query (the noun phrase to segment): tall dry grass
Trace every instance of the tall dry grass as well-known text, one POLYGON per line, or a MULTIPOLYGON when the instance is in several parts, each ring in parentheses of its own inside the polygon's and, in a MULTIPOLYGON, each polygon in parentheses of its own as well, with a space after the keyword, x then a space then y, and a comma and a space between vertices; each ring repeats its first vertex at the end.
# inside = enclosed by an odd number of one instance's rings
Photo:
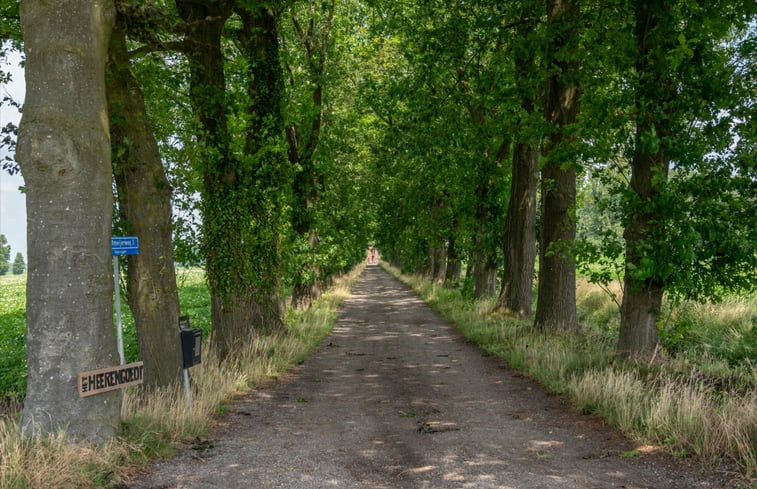
MULTIPOLYGON (((739 365, 731 365, 697 348, 657 365, 638 365, 618 362, 613 355, 619 321, 618 307, 606 292, 585 281, 579 281, 577 293, 579 316, 595 325, 579 335, 542 333, 533 329, 530 323, 492 314, 492 299, 472 302, 463 298, 459 291, 442 287, 420 277, 401 275, 397 269, 385 266, 390 272, 410 285, 433 307, 455 324, 467 338, 478 343, 482 348, 505 359, 510 365, 542 383, 551 391, 568 395, 579 411, 600 416, 610 424, 640 442, 657 444, 680 456, 698 456, 702 461, 715 462, 728 458, 739 464, 747 478, 757 478, 757 374, 752 363, 747 359, 739 365)), ((747 348, 757 306, 745 305, 743 300, 732 300, 723 305, 686 306, 677 312, 700 324, 690 336, 706 338, 711 342, 731 341, 741 349, 747 348), (727 331, 717 331, 719 324, 727 331)), ((619 287, 611 290, 619 297, 619 287)))
POLYGON ((0 420, 0 489, 71 489, 112 486, 122 480, 132 466, 154 458, 170 455, 177 448, 209 433, 213 428, 225 406, 241 394, 276 379, 311 353, 331 330, 340 304, 349 295, 351 287, 363 271, 362 266, 342 277, 306 311, 289 311, 286 321, 287 331, 278 335, 253 337, 246 348, 227 361, 219 362, 213 348, 205 348, 202 363, 190 369, 191 403, 187 406, 183 386, 179 385, 142 396, 137 388, 130 388, 125 393, 122 409, 123 430, 121 436, 108 443, 97 446, 85 443, 72 444, 63 430, 54 434, 31 437, 20 435, 12 415, 0 420))

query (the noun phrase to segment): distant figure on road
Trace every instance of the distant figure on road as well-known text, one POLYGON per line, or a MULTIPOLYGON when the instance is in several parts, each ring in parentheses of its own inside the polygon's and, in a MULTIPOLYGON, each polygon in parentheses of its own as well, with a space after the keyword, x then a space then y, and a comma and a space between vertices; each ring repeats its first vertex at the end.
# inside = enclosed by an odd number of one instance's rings
POLYGON ((378 252, 373 246, 369 246, 368 252, 367 255, 367 263, 370 264, 377 264, 380 258, 378 252))

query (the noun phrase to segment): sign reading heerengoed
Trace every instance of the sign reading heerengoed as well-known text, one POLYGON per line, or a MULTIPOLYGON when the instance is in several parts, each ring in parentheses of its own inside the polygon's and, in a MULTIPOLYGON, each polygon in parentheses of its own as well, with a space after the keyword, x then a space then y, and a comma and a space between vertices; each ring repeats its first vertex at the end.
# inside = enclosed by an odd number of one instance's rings
POLYGON ((139 384, 143 382, 143 362, 137 362, 129 364, 86 372, 78 373, 77 382, 79 397, 86 397, 133 385, 139 384))

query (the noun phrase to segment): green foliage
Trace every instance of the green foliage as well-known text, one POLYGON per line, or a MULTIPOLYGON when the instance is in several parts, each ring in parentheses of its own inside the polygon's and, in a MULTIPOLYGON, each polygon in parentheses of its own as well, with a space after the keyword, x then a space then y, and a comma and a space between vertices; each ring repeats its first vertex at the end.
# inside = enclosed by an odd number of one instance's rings
POLYGON ((8 244, 7 239, 4 234, 0 234, 0 275, 5 275, 10 269, 10 264, 11 248, 8 244))
POLYGON ((661 329, 661 339, 664 347, 669 354, 688 357, 707 357, 726 362, 733 367, 754 365, 757 361, 757 304, 753 294, 744 296, 729 296, 720 303, 699 303, 690 301, 668 304, 662 314, 661 329))
POLYGON ((650 232, 634 242, 634 256, 629 260, 627 273, 639 284, 648 279, 662 284, 672 300, 716 300, 728 293, 753 292, 757 286, 757 255, 755 230, 757 207, 753 159, 754 130, 745 128, 755 100, 751 94, 755 79, 752 54, 743 50, 754 43, 755 30, 746 23, 752 12, 740 2, 720 2, 693 6, 688 2, 674 2, 660 18, 662 23, 651 33, 656 44, 645 61, 636 60, 631 21, 634 16, 621 2, 599 13, 589 10, 586 14, 608 16, 600 27, 586 32, 590 55, 586 67, 595 75, 587 79, 586 92, 582 100, 583 137, 591 143, 584 152, 592 170, 585 184, 583 206, 579 208, 579 260, 584 272, 596 282, 606 284, 621 277, 627 250, 620 231, 636 219, 652 219, 650 232), (670 174, 659 172, 650 179, 655 191, 644 199, 630 190, 629 162, 633 161, 634 150, 639 154, 658 154, 670 160, 670 174), (664 79, 672 86, 676 96, 667 102, 661 101, 664 79), (635 63, 647 63, 645 73, 635 63), (633 142, 637 126, 643 129, 633 142), (645 84, 653 76, 658 82, 645 84))
POLYGON ((15 275, 19 275, 24 273, 26 269, 26 265, 21 252, 17 253, 12 265, 12 273, 15 275))
POLYGON ((497 6, 486 2, 463 6, 459 4, 374 2, 368 13, 371 22, 361 53, 370 71, 361 81, 358 101, 371 116, 377 138, 372 148, 376 164, 371 168, 375 184, 372 194, 381 220, 375 236, 377 245, 388 258, 398 260, 405 269, 422 269, 432 249, 443 247, 452 235, 463 257, 475 246, 487 255, 495 255, 501 245, 509 177, 509 140, 503 136, 513 131, 517 112, 505 109, 516 99, 512 91, 512 64, 501 47, 507 36, 500 27, 501 12, 497 6))

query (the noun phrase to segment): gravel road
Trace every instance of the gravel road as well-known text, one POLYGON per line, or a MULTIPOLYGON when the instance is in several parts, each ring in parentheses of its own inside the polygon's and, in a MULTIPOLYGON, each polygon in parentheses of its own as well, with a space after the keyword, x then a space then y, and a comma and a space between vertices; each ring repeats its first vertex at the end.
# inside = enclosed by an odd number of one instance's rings
POLYGON ((289 379, 252 393, 236 403, 209 441, 155 464, 126 485, 127 489, 346 488, 484 488, 514 489, 707 488, 726 487, 717 474, 709 474, 655 451, 627 459, 619 455, 636 446, 592 418, 575 414, 562 401, 467 342, 405 286, 378 267, 369 265, 344 305, 332 335, 289 379))

